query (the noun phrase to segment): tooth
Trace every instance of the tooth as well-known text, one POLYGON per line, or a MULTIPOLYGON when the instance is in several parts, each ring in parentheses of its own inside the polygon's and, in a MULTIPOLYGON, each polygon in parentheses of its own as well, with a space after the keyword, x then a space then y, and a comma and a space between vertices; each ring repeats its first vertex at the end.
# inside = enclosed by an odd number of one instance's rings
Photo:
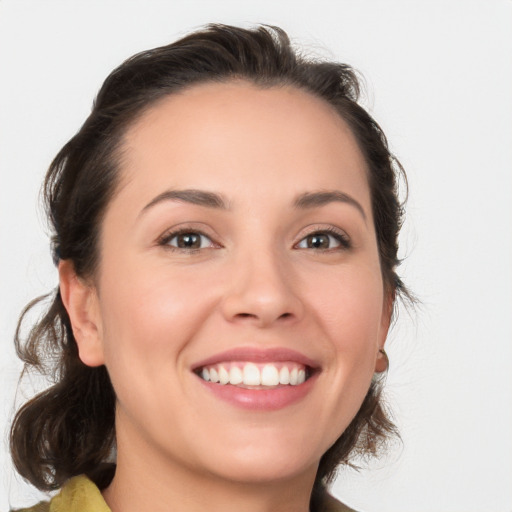
POLYGON ((276 367, 267 363, 263 368, 261 374, 261 384, 267 386, 275 386, 279 384, 279 373, 276 367))
POLYGON ((210 381, 213 382, 219 382, 219 377, 217 372, 214 367, 209 370, 210 376, 210 381))
POLYGON ((261 370, 255 363, 247 363, 242 367, 233 364, 228 370, 223 364, 202 368, 201 372, 201 376, 204 380, 214 383, 238 385, 242 383, 249 386, 264 386, 291 385, 295 386, 304 383, 306 379, 306 371, 304 367, 298 366, 294 366, 290 371, 290 366, 283 365, 280 370, 273 364, 265 364, 261 370))
POLYGON ((220 384, 222 384, 224 385, 228 383, 230 379, 230 376, 227 370, 221 365, 219 368, 218 372, 220 384))
POLYGON ((243 376, 242 372, 240 368, 236 366, 232 366, 230 369, 229 376, 229 380, 230 384, 235 385, 239 384, 243 382, 243 376))
POLYGON ((247 363, 244 367, 243 372, 243 383, 246 385, 252 385, 256 386, 261 384, 261 379, 259 370, 255 364, 251 363, 247 363))

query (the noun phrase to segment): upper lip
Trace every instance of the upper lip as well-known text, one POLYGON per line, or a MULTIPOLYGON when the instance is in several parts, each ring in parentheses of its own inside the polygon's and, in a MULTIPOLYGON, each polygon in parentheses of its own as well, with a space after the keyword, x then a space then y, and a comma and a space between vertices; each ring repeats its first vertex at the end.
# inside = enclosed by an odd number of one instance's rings
POLYGON ((319 363, 299 352, 291 349, 281 347, 271 348, 245 347, 236 348, 221 352, 209 357, 194 364, 192 369, 197 370, 205 366, 212 365, 224 362, 237 361, 244 361, 257 363, 276 362, 296 362, 312 369, 319 369, 319 363))

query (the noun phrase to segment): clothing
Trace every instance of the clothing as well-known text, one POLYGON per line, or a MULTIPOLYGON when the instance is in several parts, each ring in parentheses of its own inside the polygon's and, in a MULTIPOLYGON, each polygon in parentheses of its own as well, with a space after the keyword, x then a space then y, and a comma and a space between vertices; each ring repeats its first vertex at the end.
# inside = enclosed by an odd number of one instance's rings
POLYGON ((57 495, 52 498, 50 502, 42 502, 30 508, 11 512, 112 512, 104 500, 99 489, 90 479, 85 476, 78 476, 71 479, 65 484, 57 495))
MULTIPOLYGON (((61 491, 48 502, 42 502, 30 508, 10 511, 13 512, 111 512, 111 510, 105 502, 99 489, 90 479, 83 475, 72 478, 62 487, 61 491)), ((355 512, 336 500, 329 495, 326 495, 322 512, 355 512)))

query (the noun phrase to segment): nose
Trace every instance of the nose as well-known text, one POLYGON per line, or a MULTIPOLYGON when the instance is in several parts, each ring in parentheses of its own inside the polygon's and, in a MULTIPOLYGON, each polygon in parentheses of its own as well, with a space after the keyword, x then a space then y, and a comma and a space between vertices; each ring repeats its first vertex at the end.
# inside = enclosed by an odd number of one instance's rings
POLYGON ((222 311, 224 316, 228 321, 246 323, 262 328, 278 323, 292 323, 301 318, 304 309, 303 304, 297 292, 298 284, 291 268, 278 255, 270 253, 264 254, 259 253, 239 258, 231 265, 225 294, 222 303, 222 311))

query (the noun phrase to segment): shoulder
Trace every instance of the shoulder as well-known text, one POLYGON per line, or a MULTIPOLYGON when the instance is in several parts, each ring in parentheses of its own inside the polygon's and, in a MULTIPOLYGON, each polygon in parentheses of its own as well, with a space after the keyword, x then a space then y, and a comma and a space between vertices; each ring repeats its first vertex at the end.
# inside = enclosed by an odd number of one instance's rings
POLYGON ((322 512, 357 512, 342 503, 326 492, 323 501, 323 508, 322 512))
POLYGON ((42 502, 32 507, 24 509, 13 510, 10 512, 111 512, 103 498, 99 489, 90 479, 82 475, 70 479, 62 488, 59 493, 48 502, 42 502))

